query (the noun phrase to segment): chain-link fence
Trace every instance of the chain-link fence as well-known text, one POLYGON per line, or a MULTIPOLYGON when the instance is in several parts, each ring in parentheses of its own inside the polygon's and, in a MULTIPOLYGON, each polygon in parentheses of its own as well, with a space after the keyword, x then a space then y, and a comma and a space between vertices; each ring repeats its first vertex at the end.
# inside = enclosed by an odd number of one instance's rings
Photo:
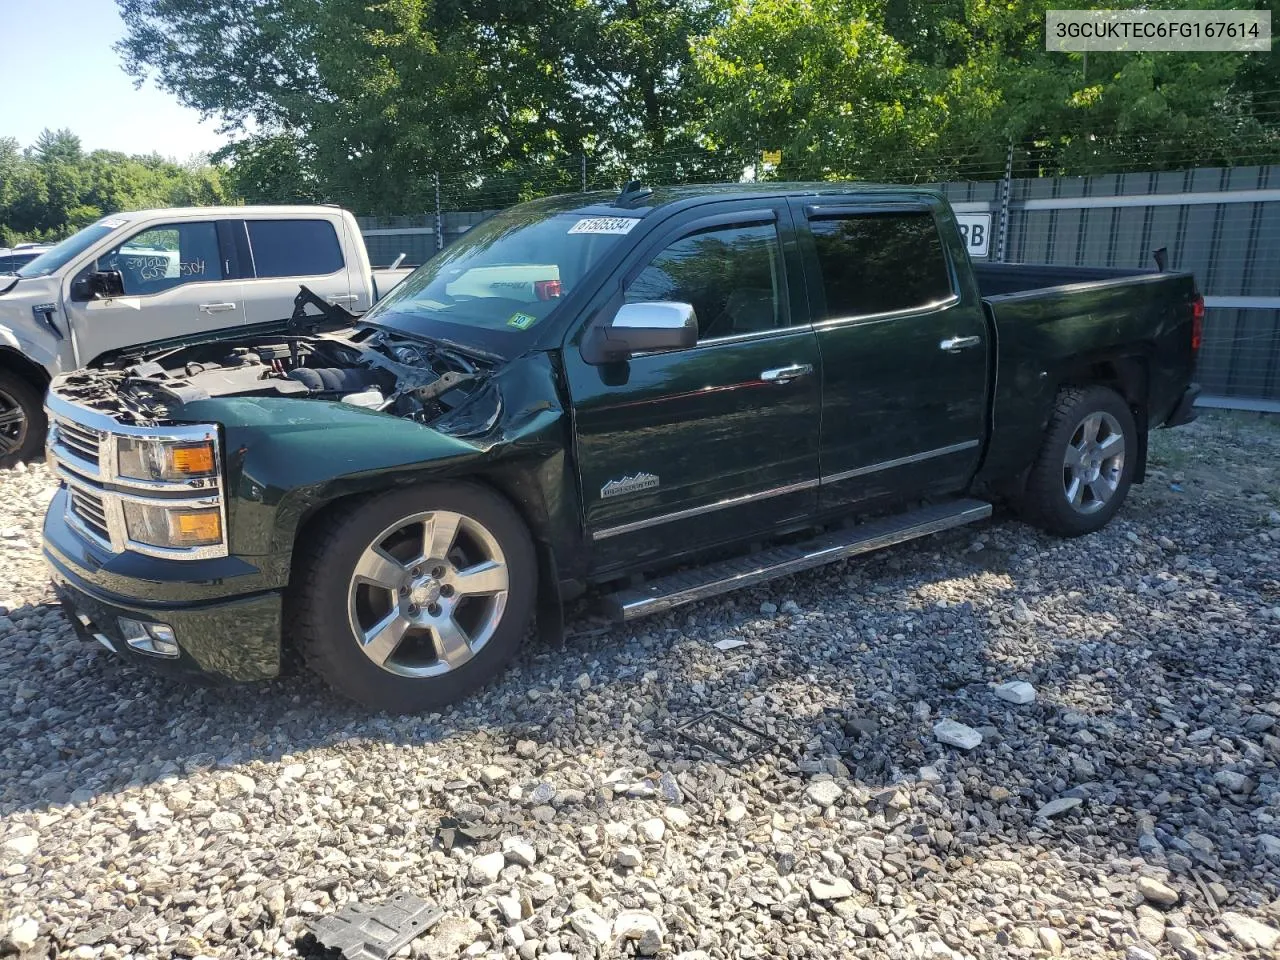
MULTIPOLYGON (((1244 139, 1228 129, 1220 142, 1144 142, 1125 160, 1116 142, 1099 142, 1096 156, 1074 155, 1069 161, 1042 145, 986 147, 967 156, 916 154, 875 164, 857 179, 934 185, 943 189, 971 232, 971 253, 986 259, 1039 264, 1154 267, 1153 251, 1165 248, 1170 269, 1194 271, 1208 308, 1199 373, 1208 404, 1280 412, 1280 136, 1254 132, 1244 139), (1212 157, 1217 166, 1191 165, 1212 157), (1160 158, 1159 169, 1150 169, 1153 156, 1160 158), (1099 170, 1105 159, 1115 166, 1099 170)), ((497 209, 537 196, 618 187, 631 176, 649 183, 833 179, 832 171, 809 169, 803 160, 765 149, 751 154, 662 154, 627 170, 580 156, 516 177, 493 171, 439 180, 437 209, 412 216, 360 219, 374 262, 388 263, 404 252, 406 263, 419 264, 497 209)))

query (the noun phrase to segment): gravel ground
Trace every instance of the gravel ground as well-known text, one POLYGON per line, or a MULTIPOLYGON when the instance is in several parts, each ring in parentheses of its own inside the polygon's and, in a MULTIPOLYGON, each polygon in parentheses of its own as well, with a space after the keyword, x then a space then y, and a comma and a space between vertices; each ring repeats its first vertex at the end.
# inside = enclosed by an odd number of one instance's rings
POLYGON ((77 957, 294 956, 308 919, 406 891, 440 903, 447 918, 404 951, 415 956, 871 957, 1048 956, 1200 957, 1274 954, 1280 932, 1280 663, 1273 648, 1280 629, 1280 424, 1220 414, 1155 438, 1152 477, 1104 533, 1065 543, 1006 518, 624 627, 603 629, 582 609, 562 650, 533 643, 502 682, 446 714, 404 719, 364 715, 303 674, 254 688, 204 689, 150 675, 78 642, 45 587, 38 526, 53 485, 42 466, 0 475, 0 952, 77 957), (768 734, 763 752, 737 762, 720 762, 673 731, 711 708, 768 734), (968 751, 939 742, 933 725, 946 718, 979 731, 983 742, 968 751), (1014 679, 1034 685, 1035 702, 1018 705, 997 697, 992 686, 1014 679))

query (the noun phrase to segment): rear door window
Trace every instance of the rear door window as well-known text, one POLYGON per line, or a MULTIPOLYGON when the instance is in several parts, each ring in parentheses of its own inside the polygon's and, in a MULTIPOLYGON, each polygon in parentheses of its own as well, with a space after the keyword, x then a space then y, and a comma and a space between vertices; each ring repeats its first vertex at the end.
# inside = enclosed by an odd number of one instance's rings
POLYGON ((820 321, 928 308, 954 296, 950 270, 932 213, 918 212, 870 213, 810 220, 827 308, 820 321))
POLYGON ((343 268, 344 264, 341 247, 333 224, 326 220, 246 220, 255 274, 257 278, 272 278, 322 276, 331 274, 343 268))

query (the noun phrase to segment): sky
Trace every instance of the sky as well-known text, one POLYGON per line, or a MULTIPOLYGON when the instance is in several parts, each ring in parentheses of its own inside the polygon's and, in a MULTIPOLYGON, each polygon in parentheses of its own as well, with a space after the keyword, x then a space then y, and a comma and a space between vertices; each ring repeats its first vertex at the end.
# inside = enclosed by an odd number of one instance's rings
POLYGON ((216 122, 201 123, 198 112, 182 106, 174 95, 162 91, 151 81, 135 91, 133 79, 123 72, 119 55, 111 47, 125 32, 114 0, 0 0, 0 136, 14 136, 22 146, 29 146, 43 128, 68 128, 80 137, 85 150, 108 149, 140 154, 156 153, 182 161, 222 146, 227 138, 218 135, 216 122))

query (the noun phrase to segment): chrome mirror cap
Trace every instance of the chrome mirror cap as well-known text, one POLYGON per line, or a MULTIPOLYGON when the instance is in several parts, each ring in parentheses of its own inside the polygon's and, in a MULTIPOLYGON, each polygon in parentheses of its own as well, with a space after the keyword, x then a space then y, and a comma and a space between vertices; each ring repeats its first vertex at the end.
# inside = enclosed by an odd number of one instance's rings
POLYGON ((610 325, 616 329, 656 329, 679 330, 691 326, 696 330, 697 324, 696 314, 692 305, 687 303, 662 301, 625 303, 619 308, 610 325))

